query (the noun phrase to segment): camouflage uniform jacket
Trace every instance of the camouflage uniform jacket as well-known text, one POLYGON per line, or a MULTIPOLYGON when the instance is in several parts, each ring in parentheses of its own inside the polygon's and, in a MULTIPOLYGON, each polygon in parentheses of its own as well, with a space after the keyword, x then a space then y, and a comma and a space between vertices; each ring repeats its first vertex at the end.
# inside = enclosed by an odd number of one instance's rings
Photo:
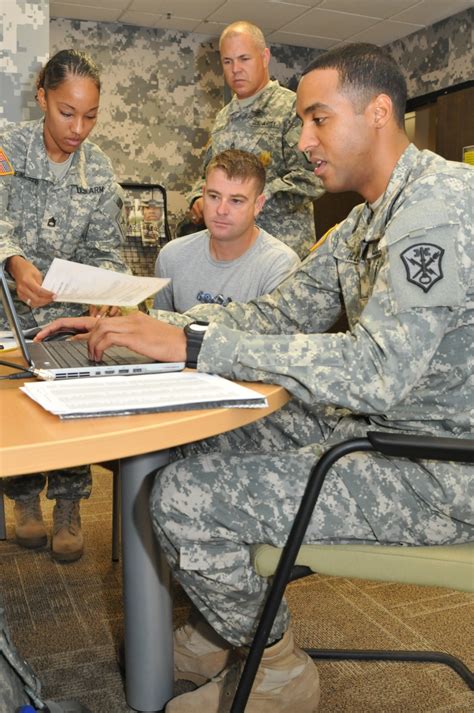
POLYGON ((211 319, 198 360, 199 370, 243 380, 256 380, 281 384, 297 397, 302 414, 316 416, 325 408, 335 409, 336 415, 354 415, 370 427, 457 436, 472 434, 474 423, 474 249, 472 213, 474 170, 466 164, 451 162, 410 144, 395 167, 386 190, 374 212, 367 204, 357 206, 318 249, 272 293, 246 304, 233 303, 224 309, 217 306, 198 306, 180 316, 162 312, 156 315, 181 325, 194 319, 211 319), (344 306, 351 330, 346 333, 321 334, 334 323, 344 306))
MULTIPOLYGON (((212 156, 226 149, 236 148, 256 154, 265 166, 267 175, 265 190, 266 202, 259 216, 259 226, 289 245, 301 258, 306 256, 315 239, 313 208, 312 201, 324 193, 320 181, 314 175, 311 167, 298 147, 300 124, 295 112, 295 93, 281 86, 277 81, 271 81, 250 106, 242 107, 235 96, 218 114, 211 132, 211 137, 204 157, 204 171, 212 156)), ((203 177, 196 183, 189 197, 190 203, 202 195, 203 177)))
MULTIPOLYGON (((23 123, 5 129, 0 135, 0 144, 13 169, 14 175, 0 175, 0 263, 14 255, 20 255, 33 263, 44 275, 54 256, 121 272, 128 270, 122 256, 123 233, 121 224, 122 190, 115 180, 110 161, 96 145, 86 140, 74 154, 68 173, 62 181, 57 181, 50 169, 43 139, 43 120, 23 123)), ((54 304, 31 311, 23 302, 15 301, 24 327, 45 323, 58 316, 84 313, 84 305, 54 304)))

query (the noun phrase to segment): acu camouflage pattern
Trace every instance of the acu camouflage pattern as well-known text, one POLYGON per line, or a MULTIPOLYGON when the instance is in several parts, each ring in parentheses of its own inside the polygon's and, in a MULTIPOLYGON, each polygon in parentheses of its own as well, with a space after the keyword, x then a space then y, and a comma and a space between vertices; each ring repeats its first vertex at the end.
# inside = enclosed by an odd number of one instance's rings
MULTIPOLYGON (((94 140, 110 158, 119 181, 158 182, 167 188, 169 214, 172 231, 183 218, 188 206, 186 196, 201 174, 205 148, 214 119, 223 106, 224 82, 216 39, 199 34, 105 22, 91 22, 52 18, 50 24, 50 54, 67 46, 89 52, 101 69, 102 93, 99 121, 94 130, 94 140)), ((472 15, 465 11, 388 45, 408 81, 410 98, 472 79, 472 15)), ((300 74, 309 61, 323 51, 287 45, 271 44, 270 74, 282 85, 294 89, 300 74)))
MULTIPOLYGON (((266 167, 265 204, 257 219, 258 226, 262 228, 288 245, 303 259, 315 241, 315 231, 312 201, 320 196, 324 191, 319 180, 315 177, 311 166, 297 146, 300 133, 300 124, 295 112, 295 93, 281 86, 277 81, 271 81, 250 105, 243 106, 235 96, 219 113, 214 124, 204 160, 204 170, 213 156, 228 148, 238 148, 255 154, 266 167)), ((191 203, 202 194, 203 176, 196 184, 189 197, 191 203)))
POLYGON ((35 84, 35 78, 49 55, 49 10, 50 0, 3 0, 0 4, 0 32, 1 42, 0 65, 0 128, 9 122, 16 122, 38 118, 41 114, 32 90, 35 84))
MULTIPOLYGON (((280 383, 295 396, 285 408, 250 426, 181 448, 174 462, 158 475, 151 498, 155 530, 177 576, 194 602, 221 635, 236 646, 250 641, 268 585, 252 569, 250 543, 284 544, 311 467, 321 452, 337 442, 375 430, 474 438, 474 320, 472 207, 474 187, 474 170, 466 164, 450 162, 410 144, 396 166, 382 200, 373 211, 368 204, 357 206, 316 252, 273 293, 246 304, 200 306, 179 317, 160 311, 156 315, 176 323, 198 317, 211 320, 199 358, 198 369, 238 379, 280 383), (410 245, 431 243, 443 248, 442 277, 427 290, 409 282, 401 255, 410 245), (351 331, 320 334, 335 322, 344 305, 351 331)), ((419 545, 467 542, 474 537, 474 467, 469 465, 403 460, 359 452, 337 462, 326 481, 305 540, 309 542, 351 542, 419 545)), ((279 637, 288 624, 288 610, 283 603, 271 634, 279 637)))
MULTIPOLYGON (((0 176, 0 263, 14 255, 21 255, 34 264, 44 275, 55 257, 61 258, 121 272, 129 271, 122 257, 123 232, 122 219, 123 192, 115 181, 110 161, 97 146, 87 140, 74 154, 70 168, 65 178, 59 182, 50 170, 43 140, 43 120, 12 126, 0 133, 0 143, 14 170, 14 175, 0 176)), ((16 308, 24 328, 44 324, 60 316, 78 316, 89 308, 78 304, 55 303, 33 310, 14 296, 16 308)), ((6 323, 3 309, 0 313, 0 322, 6 323)))

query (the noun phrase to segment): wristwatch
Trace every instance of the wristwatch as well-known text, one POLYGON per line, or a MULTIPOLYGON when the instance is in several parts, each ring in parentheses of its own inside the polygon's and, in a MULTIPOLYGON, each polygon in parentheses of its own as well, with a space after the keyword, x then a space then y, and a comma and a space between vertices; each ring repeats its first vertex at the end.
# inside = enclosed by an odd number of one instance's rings
POLYGON ((189 324, 184 327, 184 331, 186 338, 187 345, 186 352, 186 366, 192 368, 196 368, 198 357, 206 331, 210 323, 200 321, 196 321, 189 324))

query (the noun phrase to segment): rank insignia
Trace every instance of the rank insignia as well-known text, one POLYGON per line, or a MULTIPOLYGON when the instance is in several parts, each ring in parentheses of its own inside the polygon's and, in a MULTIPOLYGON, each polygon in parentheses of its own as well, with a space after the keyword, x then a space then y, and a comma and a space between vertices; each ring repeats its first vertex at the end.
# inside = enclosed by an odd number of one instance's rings
POLYGON ((438 246, 428 243, 422 243, 410 247, 402 252, 400 256, 405 266, 408 281, 418 286, 426 293, 432 288, 434 284, 443 278, 442 265, 442 260, 445 250, 438 246))
POLYGON ((3 149, 0 146, 0 176, 13 175, 14 171, 12 166, 3 149))

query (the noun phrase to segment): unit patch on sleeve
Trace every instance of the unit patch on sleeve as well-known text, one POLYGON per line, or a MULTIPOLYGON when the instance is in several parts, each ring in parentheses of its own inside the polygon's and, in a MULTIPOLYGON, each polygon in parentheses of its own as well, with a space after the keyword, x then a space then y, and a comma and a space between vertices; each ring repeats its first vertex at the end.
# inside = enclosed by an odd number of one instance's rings
POLYGON ((445 250, 436 245, 428 243, 420 243, 410 247, 403 251, 400 255, 405 267, 407 275, 407 280, 411 283, 419 287, 426 293, 432 288, 434 284, 443 278, 442 265, 442 261, 445 250))
POLYGON ((0 176, 13 175, 14 171, 12 166, 3 149, 0 146, 0 176))

